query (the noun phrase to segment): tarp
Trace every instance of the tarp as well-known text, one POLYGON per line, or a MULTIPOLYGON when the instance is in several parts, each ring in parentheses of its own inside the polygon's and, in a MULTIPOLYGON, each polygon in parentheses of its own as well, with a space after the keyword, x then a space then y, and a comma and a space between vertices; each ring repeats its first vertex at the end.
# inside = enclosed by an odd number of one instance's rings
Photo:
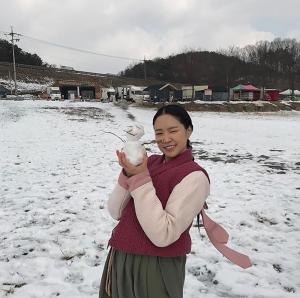
POLYGON ((280 92, 280 95, 291 95, 292 91, 291 89, 287 89, 287 90, 280 92))
POLYGON ((168 83, 164 85, 160 88, 159 89, 160 91, 166 88, 166 87, 170 87, 170 89, 177 90, 178 90, 175 86, 169 83, 168 83))
POLYGON ((245 91, 259 91, 261 90, 252 85, 244 85, 245 91))
POLYGON ((131 90, 134 91, 143 91, 144 89, 144 87, 136 86, 131 86, 131 90))
POLYGON ((234 87, 231 89, 234 91, 239 91, 243 90, 243 85, 238 85, 234 87))
POLYGON ((248 84, 249 85, 245 85, 239 84, 241 85, 238 85, 233 88, 232 87, 233 91, 244 91, 248 92, 259 91, 261 90, 252 85, 248 84))
POLYGON ((207 89, 208 89, 208 85, 198 85, 200 86, 195 86, 194 90, 197 91, 203 91, 207 89))
MULTIPOLYGON (((281 95, 291 96, 292 94, 292 90, 290 89, 288 89, 282 92, 280 92, 280 96, 281 95)), ((300 91, 298 90, 294 90, 294 95, 296 96, 300 96, 300 91)))
MULTIPOLYGON (((203 91, 209 88, 209 86, 207 85, 194 85, 194 89, 195 93, 197 91, 203 91)), ((193 90, 193 86, 182 86, 182 90, 193 90)))

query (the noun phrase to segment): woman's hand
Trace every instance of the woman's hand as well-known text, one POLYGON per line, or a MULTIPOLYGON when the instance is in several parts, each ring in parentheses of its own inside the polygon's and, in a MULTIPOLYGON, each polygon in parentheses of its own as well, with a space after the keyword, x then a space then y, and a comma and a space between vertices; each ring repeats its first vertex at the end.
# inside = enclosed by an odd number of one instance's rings
POLYGON ((147 165, 148 157, 146 153, 141 164, 136 166, 130 163, 126 158, 125 153, 117 150, 116 153, 118 157, 119 163, 119 165, 123 168, 125 172, 128 177, 139 174, 148 170, 147 165))

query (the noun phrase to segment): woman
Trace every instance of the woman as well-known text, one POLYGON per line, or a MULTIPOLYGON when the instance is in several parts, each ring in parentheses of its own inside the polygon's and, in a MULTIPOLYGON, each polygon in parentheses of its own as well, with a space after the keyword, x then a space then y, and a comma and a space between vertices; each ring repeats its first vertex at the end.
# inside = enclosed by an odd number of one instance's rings
POLYGON ((156 142, 163 155, 145 156, 141 165, 134 166, 128 162, 123 152, 117 152, 119 163, 123 169, 119 177, 118 182, 108 200, 108 209, 112 217, 119 221, 111 236, 109 243, 111 249, 105 264, 100 287, 99 297, 128 298, 162 298, 166 297, 177 298, 183 297, 183 288, 185 276, 185 268, 186 256, 191 250, 191 241, 189 230, 196 215, 200 213, 209 194, 210 185, 207 172, 193 160, 189 138, 193 130, 193 125, 191 119, 186 110, 177 105, 168 105, 159 109, 153 119, 153 124, 156 142))

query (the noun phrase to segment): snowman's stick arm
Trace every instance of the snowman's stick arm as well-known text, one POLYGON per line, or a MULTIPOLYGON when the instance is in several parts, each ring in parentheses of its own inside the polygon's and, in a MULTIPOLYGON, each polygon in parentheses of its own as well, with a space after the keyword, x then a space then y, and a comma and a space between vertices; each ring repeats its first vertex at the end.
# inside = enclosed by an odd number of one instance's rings
POLYGON ((117 137, 124 143, 125 141, 120 137, 116 134, 112 132, 101 130, 99 130, 105 133, 111 134, 117 137))

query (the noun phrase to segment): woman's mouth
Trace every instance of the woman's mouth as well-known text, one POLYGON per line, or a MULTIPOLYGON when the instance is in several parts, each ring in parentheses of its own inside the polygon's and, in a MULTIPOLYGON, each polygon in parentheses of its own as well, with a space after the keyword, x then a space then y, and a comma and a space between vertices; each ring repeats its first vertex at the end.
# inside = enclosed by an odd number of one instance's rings
POLYGON ((163 150, 170 151, 171 151, 177 146, 173 145, 170 145, 162 147, 165 149, 163 150))

